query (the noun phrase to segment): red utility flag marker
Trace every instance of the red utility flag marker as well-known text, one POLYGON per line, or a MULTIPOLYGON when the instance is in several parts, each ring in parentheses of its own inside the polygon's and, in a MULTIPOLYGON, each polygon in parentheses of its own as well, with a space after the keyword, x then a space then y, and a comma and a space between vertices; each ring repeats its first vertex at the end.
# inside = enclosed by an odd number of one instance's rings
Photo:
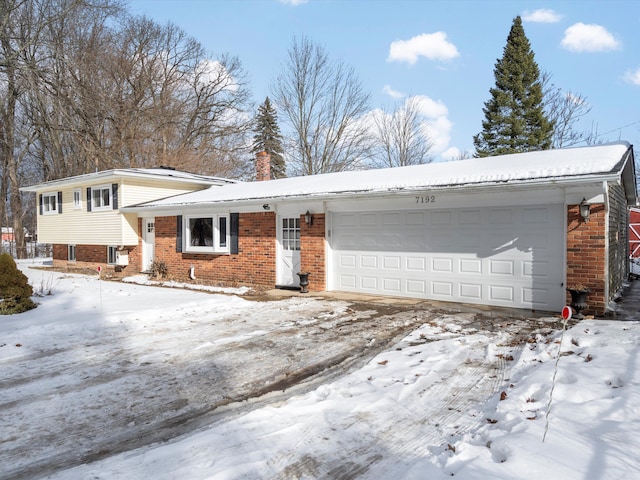
POLYGON ((97 269, 98 273, 101 273, 101 268, 102 270, 101 266, 98 266, 97 269))
POLYGON ((572 316, 572 311, 571 307, 567 306, 564 306, 562 310, 562 317, 565 321, 569 320, 572 316))

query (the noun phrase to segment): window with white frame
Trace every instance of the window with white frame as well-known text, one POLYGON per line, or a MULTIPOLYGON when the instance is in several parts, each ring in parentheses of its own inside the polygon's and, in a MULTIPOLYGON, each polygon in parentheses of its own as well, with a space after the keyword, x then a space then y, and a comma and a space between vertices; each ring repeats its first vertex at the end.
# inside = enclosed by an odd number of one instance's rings
POLYGON ((112 190, 111 185, 100 185, 102 186, 91 187, 91 203, 92 211, 108 210, 112 210, 112 190))
POLYGON ((76 260, 76 245, 70 245, 72 244, 68 245, 68 261, 71 262, 75 262, 76 260))
POLYGON ((116 258, 117 246, 108 246, 107 249, 107 264, 111 265, 115 265, 116 263, 116 258))
POLYGON ((81 189, 75 189, 73 192, 73 208, 76 209, 81 209, 82 207, 82 193, 81 189))
POLYGON ((196 253, 229 253, 229 215, 196 215, 185 217, 184 225, 185 251, 196 253))
POLYGON ((42 195, 42 213, 45 215, 58 214, 58 196, 57 192, 55 193, 46 193, 42 195))

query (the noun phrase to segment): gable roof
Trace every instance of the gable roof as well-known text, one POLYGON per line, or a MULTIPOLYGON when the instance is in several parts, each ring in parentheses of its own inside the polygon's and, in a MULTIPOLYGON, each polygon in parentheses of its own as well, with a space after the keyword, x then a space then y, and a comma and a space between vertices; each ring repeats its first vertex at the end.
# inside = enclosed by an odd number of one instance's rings
POLYGON ((155 179, 173 182, 189 183, 206 186, 218 186, 237 182, 234 180, 217 177, 194 174, 163 167, 156 168, 135 168, 106 170, 97 172, 59 179, 21 188, 20 191, 31 192, 35 192, 45 190, 51 188, 56 188, 83 185, 89 182, 102 181, 107 182, 122 178, 134 178, 155 179))
POLYGON ((578 148, 549 150, 412 166, 360 171, 353 171, 294 177, 258 182, 242 182, 175 196, 131 207, 124 210, 141 211, 191 205, 264 202, 280 199, 321 199, 404 192, 500 185, 527 185, 612 180, 623 179, 628 203, 636 204, 636 188, 633 151, 628 142, 617 142, 611 144, 578 148))

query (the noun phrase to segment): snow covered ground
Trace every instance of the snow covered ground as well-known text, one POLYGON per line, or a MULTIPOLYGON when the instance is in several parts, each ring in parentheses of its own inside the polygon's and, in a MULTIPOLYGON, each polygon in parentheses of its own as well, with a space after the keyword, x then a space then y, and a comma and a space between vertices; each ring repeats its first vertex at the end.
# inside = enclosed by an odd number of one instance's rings
POLYGON ((72 479, 381 479, 588 479, 637 478, 640 467, 640 321, 584 320, 562 333, 557 318, 523 320, 424 310, 377 311, 343 301, 303 297, 256 303, 235 296, 99 281, 97 277, 60 274, 27 268, 31 262, 20 262, 36 290, 53 290, 53 295, 40 297, 38 309, 17 316, 0 317, 0 459, 0 478, 72 479), (269 393, 254 402, 239 401, 267 384, 278 385, 288 376, 319 365, 343 367, 301 388, 269 393), (385 343, 404 330, 406 335, 393 344, 385 343))

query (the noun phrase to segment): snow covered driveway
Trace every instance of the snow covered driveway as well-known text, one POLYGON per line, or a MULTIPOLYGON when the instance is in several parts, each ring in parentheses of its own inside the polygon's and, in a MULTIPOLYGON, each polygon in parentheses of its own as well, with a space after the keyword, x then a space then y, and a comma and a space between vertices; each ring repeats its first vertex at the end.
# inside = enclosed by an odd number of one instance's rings
MULTIPOLYGON (((54 295, 42 297, 37 310, 1 319, 0 328, 0 410, 2 414, 0 478, 36 478, 182 435, 319 386, 313 395, 323 395, 323 384, 361 366, 386 349, 385 357, 372 363, 375 371, 363 370, 362 389, 385 387, 386 395, 397 396, 397 414, 377 416, 375 400, 353 411, 350 403, 337 421, 303 423, 299 418, 282 418, 279 422, 296 440, 296 454, 285 449, 266 466, 246 462, 248 478, 351 478, 389 457, 396 458, 441 443, 485 420, 476 410, 506 381, 510 360, 519 350, 532 328, 543 327, 545 322, 506 321, 469 314, 450 315, 443 312, 304 297, 257 303, 233 296, 98 281, 96 277, 60 274, 24 268, 36 290, 54 290, 54 295), (341 432, 328 457, 314 458, 317 439, 335 439, 336 429, 341 432), (405 367, 415 355, 413 369, 405 367)), ((255 451, 258 447, 230 432, 221 442, 237 453, 231 456, 235 478, 239 453, 255 451)), ((221 473, 229 468, 221 451, 221 473)))

